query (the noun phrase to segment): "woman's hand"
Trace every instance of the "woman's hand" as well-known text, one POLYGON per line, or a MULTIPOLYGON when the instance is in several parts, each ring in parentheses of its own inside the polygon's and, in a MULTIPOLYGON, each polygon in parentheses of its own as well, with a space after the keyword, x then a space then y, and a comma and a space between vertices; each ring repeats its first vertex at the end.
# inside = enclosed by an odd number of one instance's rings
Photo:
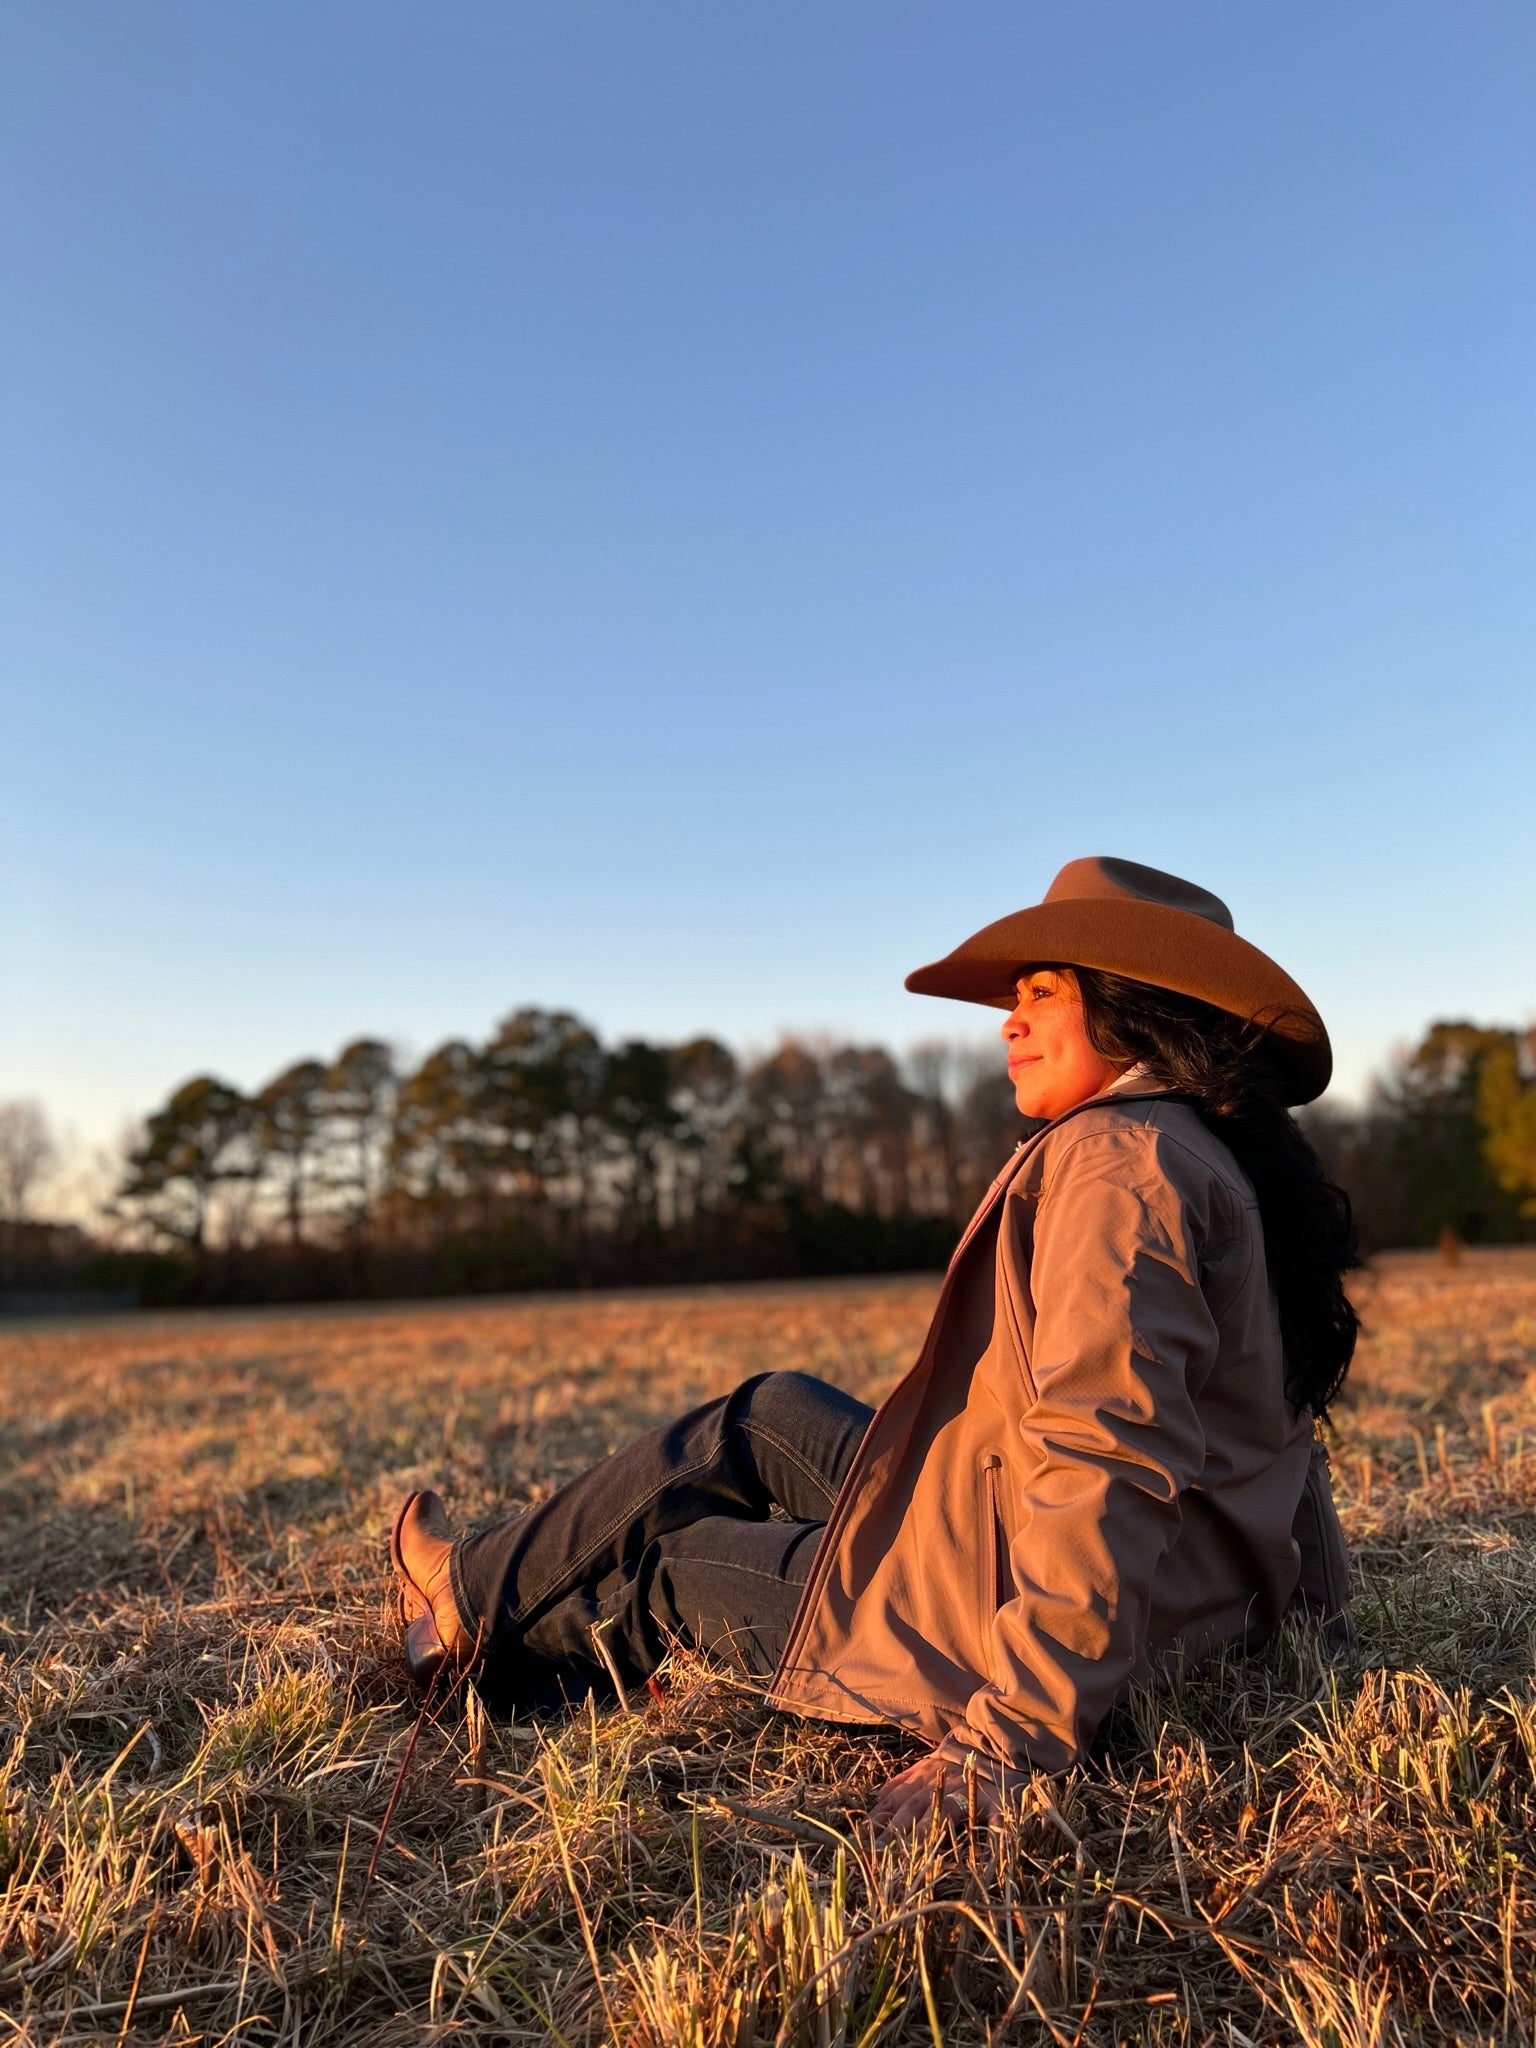
MULTIPOLYGON (((963 1767, 933 1752, 888 1780, 871 1807, 869 1817, 878 1840, 923 1832, 929 1825, 937 1798, 940 1818, 966 1822, 971 1814, 971 1795, 963 1767)), ((984 1771, 972 1773, 977 1818, 989 1819, 997 1808, 996 1794, 984 1771)))

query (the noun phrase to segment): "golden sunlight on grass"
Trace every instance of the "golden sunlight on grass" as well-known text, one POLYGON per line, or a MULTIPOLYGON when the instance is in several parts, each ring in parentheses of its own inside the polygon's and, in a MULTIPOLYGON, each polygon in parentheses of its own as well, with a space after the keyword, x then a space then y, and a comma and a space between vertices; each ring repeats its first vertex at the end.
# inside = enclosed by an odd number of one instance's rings
POLYGON ((767 1715, 749 1690, 678 1659, 664 1701, 542 1725, 489 1726, 458 1696, 418 1727, 395 1661, 382 1548, 390 1510, 404 1488, 430 1478, 466 1522, 538 1496, 631 1432, 760 1369, 800 1366, 874 1398, 913 1354, 935 1289, 931 1279, 344 1312, 240 1314, 14 1329, 0 1337, 0 2010, 16 2043, 195 2041, 712 2044, 1265 2043, 1527 2042, 1536 2030, 1536 1253, 1387 1258, 1357 1289, 1368 1330, 1334 1445, 1337 1486, 1357 1559, 1357 1650, 1334 1667, 1300 1628, 1248 1663, 1227 1662, 1122 1707, 1092 1763, 1007 1827, 873 1853, 858 1817, 904 1745, 767 1715))

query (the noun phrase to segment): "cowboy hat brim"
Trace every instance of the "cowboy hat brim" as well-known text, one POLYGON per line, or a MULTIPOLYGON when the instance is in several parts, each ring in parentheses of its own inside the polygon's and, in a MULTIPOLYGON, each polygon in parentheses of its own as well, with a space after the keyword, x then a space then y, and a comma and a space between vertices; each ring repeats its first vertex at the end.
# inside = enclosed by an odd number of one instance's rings
POLYGON ((906 976, 906 989, 1011 1010, 1016 1002, 1015 980, 1024 967, 1053 963, 1098 968, 1199 999, 1265 1030, 1290 1104, 1308 1103, 1325 1091, 1332 1073, 1332 1050, 1320 1014, 1299 985, 1262 951, 1210 918, 1160 904, 1126 898, 1072 897, 1023 909, 983 927, 945 957, 906 976))

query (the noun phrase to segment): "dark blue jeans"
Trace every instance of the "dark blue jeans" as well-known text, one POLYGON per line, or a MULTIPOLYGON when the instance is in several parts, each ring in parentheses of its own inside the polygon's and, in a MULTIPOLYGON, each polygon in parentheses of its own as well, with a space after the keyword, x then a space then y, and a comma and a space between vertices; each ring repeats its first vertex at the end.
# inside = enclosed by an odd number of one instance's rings
POLYGON ((753 1674, 769 1675, 778 1662, 831 1505, 874 1412, 866 1405, 807 1374, 783 1372, 761 1375, 616 1452, 537 1507, 456 1544, 451 1564, 454 1598, 468 1627, 481 1626, 486 1649, 475 1683, 489 1706, 500 1712, 533 1711, 613 1691, 608 1662, 626 1686, 645 1680, 674 1640, 709 1652, 753 1674))

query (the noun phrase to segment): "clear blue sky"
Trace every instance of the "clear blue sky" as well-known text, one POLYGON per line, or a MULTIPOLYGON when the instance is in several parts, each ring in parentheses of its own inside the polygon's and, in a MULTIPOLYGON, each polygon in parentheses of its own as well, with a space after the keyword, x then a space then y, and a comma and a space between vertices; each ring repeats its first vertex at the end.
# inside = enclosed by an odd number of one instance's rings
POLYGON ((1436 1014, 1519 1020, 1536 1011, 1536 411, 1533 407, 1536 16, 1525 0, 906 4, 595 4, 74 4, 8 8, 0 35, 0 364, 5 414, 0 509, 0 1095, 34 1094, 92 1138, 202 1068, 254 1087, 282 1063, 370 1029, 422 1050, 528 1002, 575 1007, 610 1035, 712 1032, 761 1046, 785 1026, 908 1041, 990 1028, 983 1013, 904 995, 902 973, 1039 892, 1065 858, 1109 851, 1193 875, 1306 985, 1333 1026, 1346 1091, 1436 1014))

